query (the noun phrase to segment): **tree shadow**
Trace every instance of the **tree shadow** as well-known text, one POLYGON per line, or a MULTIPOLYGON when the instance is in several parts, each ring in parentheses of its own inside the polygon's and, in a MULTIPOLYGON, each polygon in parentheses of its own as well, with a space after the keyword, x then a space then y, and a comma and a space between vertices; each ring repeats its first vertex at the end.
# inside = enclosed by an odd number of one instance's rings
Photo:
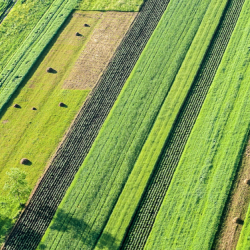
MULTIPOLYGON (((94 230, 83 220, 72 217, 70 214, 61 209, 60 208, 57 212, 55 219, 54 217, 54 222, 50 228, 52 230, 65 233, 66 232, 70 234, 70 238, 72 239, 76 239, 81 242, 86 246, 92 249, 96 244, 98 241, 98 245, 100 249, 104 249, 104 248, 112 250, 113 249, 117 249, 118 247, 115 243, 115 239, 111 234, 103 233, 102 234, 103 228, 98 231, 94 230), (67 223, 63 223, 66 221, 67 219, 67 223), (100 236, 102 236, 101 238, 100 240, 100 236), (111 249, 110 245, 112 245, 111 249)), ((72 247, 72 241, 65 241, 65 247, 72 247)), ((48 247, 44 244, 40 244, 38 249, 45 249, 48 247)))

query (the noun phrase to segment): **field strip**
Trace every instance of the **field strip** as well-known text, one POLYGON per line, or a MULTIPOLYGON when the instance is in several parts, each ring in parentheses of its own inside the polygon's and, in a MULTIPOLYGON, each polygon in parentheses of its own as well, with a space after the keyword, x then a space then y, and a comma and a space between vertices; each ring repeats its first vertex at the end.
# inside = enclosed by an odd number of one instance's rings
POLYGON ((106 68, 114 53, 124 36, 128 30, 135 17, 138 13, 124 12, 106 12, 102 14, 102 19, 100 23, 96 28, 93 33, 85 48, 80 55, 70 73, 69 77, 65 81, 63 87, 65 89, 92 89, 98 81, 102 74, 104 69, 106 68))
POLYGON ((0 113, 3 109, 8 102, 11 98, 36 61, 39 56, 43 51, 46 47, 48 43, 52 40, 56 33, 72 11, 76 4, 75 0, 73 1, 69 1, 55 0, 50 8, 46 13, 41 19, 34 29, 27 38, 24 43, 20 46, 18 50, 8 63, 1 73, 0 78, 0 113))
POLYGON ((169 1, 147 0, 134 22, 133 25, 118 48, 116 53, 98 84, 92 91, 92 96, 84 105, 67 136, 58 151, 50 166, 38 186, 30 202, 9 237, 5 244, 6 248, 17 249, 35 249, 53 217, 58 206, 64 196, 66 191, 90 149, 102 125, 119 94, 124 84, 131 72, 141 53, 152 34, 168 4, 169 1))
MULTIPOLYGON (((89 249, 95 245, 102 231, 123 188, 155 120, 164 100, 168 94, 177 73, 183 62, 203 19, 204 15, 209 8, 210 0, 203 2, 200 6, 200 0, 191 3, 175 1, 171 2, 136 65, 117 100, 84 162, 67 192, 41 243, 38 248, 65 249, 70 246, 79 249, 89 249)), ((105 240, 107 236, 113 238, 111 234, 105 234, 105 240)), ((101 245, 105 242, 107 248, 109 243, 104 240, 101 245)))
MULTIPOLYGON (((182 64, 177 74, 170 90, 166 98, 154 123, 154 125, 144 145, 130 175, 122 192, 114 208, 107 224, 103 232, 103 235, 111 235, 116 240, 114 243, 110 242, 108 246, 110 249, 114 248, 113 244, 120 246, 126 234, 126 231, 129 226, 138 205, 145 189, 148 183, 148 181, 162 151, 165 141, 169 137, 180 109, 185 101, 206 53, 208 48, 220 22, 220 20, 227 4, 227 1, 218 1, 216 0, 211 2, 204 16, 201 24, 182 64)), ((98 243, 96 249, 101 249, 101 247, 98 243)), ((104 240, 101 235, 99 242, 104 240)))
POLYGON ((221 60, 237 21, 242 6, 244 1, 230 1, 221 24, 218 29, 195 80, 194 85, 189 94, 185 104, 182 109, 174 127, 171 135, 166 142, 163 152, 149 185, 146 190, 143 198, 131 224, 127 235, 123 245, 123 249, 142 249, 152 228, 155 219, 165 195, 185 145, 207 93, 221 60))
POLYGON ((224 210, 222 218, 221 224, 217 233, 215 241, 212 249, 224 250, 231 249, 236 249, 238 241, 242 228, 242 224, 238 224, 233 222, 234 218, 238 217, 244 221, 245 219, 248 208, 250 201, 250 197, 249 186, 244 181, 249 179, 250 175, 250 142, 249 140, 244 153, 243 158, 241 162, 239 167, 239 171, 236 175, 232 189, 230 193, 230 196, 224 210))
POLYGON ((175 173, 157 216, 155 222, 144 249, 211 249, 231 187, 248 136, 250 121, 249 115, 250 99, 250 87, 248 83, 248 76, 250 71, 249 54, 249 13, 250 1, 245 1, 242 8, 241 12, 223 57, 202 107, 183 152, 175 173))
MULTIPOLYGON (((21 86, 0 117, 0 193, 5 196, 7 192, 3 190, 7 177, 6 173, 12 168, 16 167, 23 170, 27 173, 27 181, 29 186, 33 188, 44 171, 45 167, 55 151, 56 148, 63 137, 86 98, 89 90, 62 90, 63 83, 79 55, 84 48, 95 27, 99 22, 100 12, 85 12, 78 11, 69 17, 53 40, 47 47, 21 86), (30 166, 20 165, 20 160, 27 157, 30 161, 30 166), (50 74, 46 71, 48 67, 52 67, 55 72, 50 74), (59 107, 60 102, 64 103, 68 106, 63 108, 59 107), (84 35, 80 37, 75 35, 76 30, 84 35), (88 23, 91 27, 84 27, 84 23, 88 23), (20 108, 13 108, 14 104, 18 104, 20 108), (82 15, 75 15, 76 13, 82 15)), ((15 220, 12 220, 21 208, 18 205, 5 214, 9 219, 10 217, 12 226, 15 220)), ((0 221, 0 234, 1 238, 7 234, 1 227, 4 222, 0 221)))

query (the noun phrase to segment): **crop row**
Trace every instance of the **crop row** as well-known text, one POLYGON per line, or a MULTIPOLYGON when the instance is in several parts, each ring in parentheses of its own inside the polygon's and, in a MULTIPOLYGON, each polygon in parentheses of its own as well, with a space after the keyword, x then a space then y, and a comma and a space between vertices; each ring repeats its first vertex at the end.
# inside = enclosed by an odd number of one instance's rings
MULTIPOLYGON (((153 125, 164 100, 168 94, 177 73, 180 68, 198 30, 211 1, 197 1, 191 3, 175 1, 171 2, 141 56, 104 124, 88 155, 67 192, 42 242, 42 246, 53 249, 63 249, 71 247, 77 249, 82 249, 94 247, 106 223, 134 165, 145 141, 153 125)), ((107 232, 100 244, 102 248, 104 242, 108 243, 105 238, 114 236, 107 232)), ((197 55, 191 55, 197 61, 197 55)), ((202 39, 201 45, 206 49, 202 39)), ((212 25, 215 29, 217 25, 212 25)), ((208 37, 204 34, 204 38, 208 37)))
POLYGON ((17 223, 5 244, 5 249, 36 249, 36 248, 54 215, 57 208, 64 196, 74 177, 91 147, 102 125, 118 96, 125 82, 130 74, 142 51, 147 43, 160 19, 168 4, 168 1, 148 0, 144 5, 127 34, 120 45, 116 53, 99 82, 91 94, 91 96, 82 108, 67 136, 58 151, 50 166, 39 184, 26 209, 17 223))
POLYGON ((195 122, 214 77, 233 31, 240 13, 244 1, 236 1, 229 1, 222 18, 219 26, 196 77, 188 96, 174 124, 171 134, 167 139, 160 158, 156 166, 148 186, 142 199, 125 238, 123 245, 123 249, 142 249, 153 226, 156 217, 169 186, 185 146, 195 122))
POLYGON ((220 65, 218 69, 191 134, 188 140, 173 178, 156 219, 146 244, 145 249, 170 249, 174 248, 197 249, 211 249, 213 242, 222 214, 246 141, 250 125, 249 110, 250 100, 249 102, 250 88, 246 77, 249 73, 249 54, 246 53, 248 49, 246 45, 249 38, 246 31, 248 30, 249 18, 246 13, 249 11, 249 1, 243 8, 220 65))
POLYGON ((165 143, 161 156, 156 166, 148 186, 142 198, 124 241, 122 249, 143 249, 149 234, 152 228, 156 217, 169 186, 187 141, 205 98, 212 82, 235 26, 244 1, 229 1, 220 24, 200 68, 187 98, 177 118, 170 136, 165 143))
POLYGON ((1 23, 4 17, 5 12, 14 5, 14 2, 11 0, 0 0, 0 23, 1 23))
POLYGON ((76 4, 76 1, 55 0, 49 9, 45 14, 40 20, 36 26, 16 52, 14 56, 10 60, 6 66, 1 73, 0 78, 0 113, 3 108, 8 102, 19 86, 27 74, 49 42, 50 42, 68 16, 72 11, 76 4))

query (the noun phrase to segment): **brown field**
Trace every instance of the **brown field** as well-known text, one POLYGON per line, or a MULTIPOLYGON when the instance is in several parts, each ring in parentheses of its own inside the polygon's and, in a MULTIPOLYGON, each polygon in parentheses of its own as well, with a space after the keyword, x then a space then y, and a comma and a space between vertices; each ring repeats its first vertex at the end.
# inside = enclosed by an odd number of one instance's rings
POLYGON ((241 163, 239 168, 239 172, 237 173, 233 188, 228 202, 223 221, 214 246, 213 249, 226 250, 231 250, 236 249, 237 244, 240 234, 243 225, 234 223, 233 220, 236 216, 244 220, 249 205, 250 199, 250 186, 244 183, 244 179, 250 179, 250 140, 249 140, 241 163))
POLYGON ((102 12, 100 17, 101 19, 99 23, 95 28, 92 35, 89 40, 81 54, 77 60, 63 86, 64 89, 92 89, 95 85, 111 59, 114 53, 133 21, 137 14, 138 13, 120 12, 102 12))

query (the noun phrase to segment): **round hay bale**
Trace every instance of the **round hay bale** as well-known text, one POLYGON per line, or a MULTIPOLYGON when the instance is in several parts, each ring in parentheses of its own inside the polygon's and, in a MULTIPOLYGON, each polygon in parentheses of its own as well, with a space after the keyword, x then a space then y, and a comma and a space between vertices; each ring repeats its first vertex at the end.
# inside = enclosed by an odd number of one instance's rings
POLYGON ((59 107, 66 107, 66 105, 64 103, 60 102, 59 105, 59 107))
POLYGON ((75 35, 77 36, 81 36, 82 35, 78 32, 77 31, 75 35))
POLYGON ((84 26, 85 27, 90 27, 90 25, 85 23, 84 26))
POLYGON ((235 217, 233 220, 233 223, 239 224, 243 224, 244 221, 240 218, 239 217, 235 217))
POLYGON ((246 185, 250 185, 250 179, 245 179, 244 182, 246 185))
POLYGON ((26 165, 30 163, 30 162, 27 158, 23 158, 22 160, 21 158, 20 164, 26 165))
POLYGON ((46 71, 49 73, 51 73, 55 70, 52 69, 54 68, 48 67, 46 71))
POLYGON ((13 107, 16 108, 21 108, 19 104, 14 104, 13 107))
POLYGON ((33 107, 32 106, 31 110, 37 110, 37 108, 33 107))

